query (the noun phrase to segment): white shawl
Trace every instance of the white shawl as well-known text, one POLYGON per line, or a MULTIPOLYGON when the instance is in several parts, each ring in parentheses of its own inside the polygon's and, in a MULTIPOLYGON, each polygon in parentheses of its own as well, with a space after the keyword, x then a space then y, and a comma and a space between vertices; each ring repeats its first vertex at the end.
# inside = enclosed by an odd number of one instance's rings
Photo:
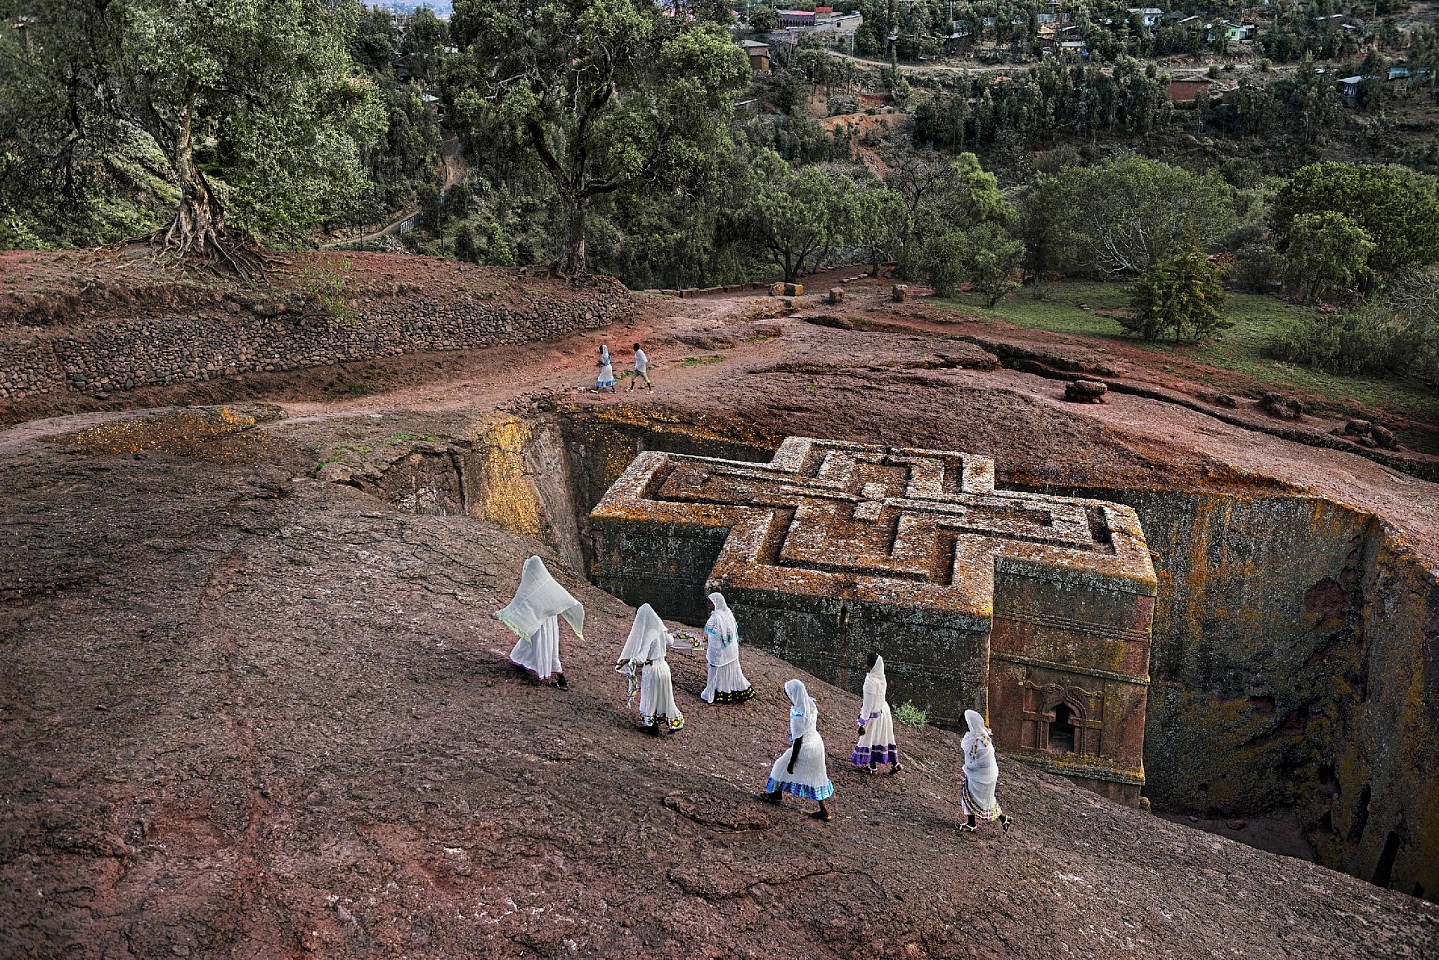
POLYGON ((792 741, 815 731, 817 727, 818 710, 816 701, 808 695, 805 685, 799 679, 791 679, 786 683, 784 688, 792 703, 790 723, 790 737, 792 741))
POLYGON ((711 638, 707 648, 707 662, 713 666, 722 666, 738 660, 739 656, 738 633, 736 619, 721 594, 716 592, 707 595, 714 608, 704 628, 711 638))
POLYGON ((983 717, 975 710, 965 710, 965 718, 970 731, 964 735, 961 744, 964 758, 963 769, 970 793, 976 801, 986 807, 994 806, 994 792, 998 776, 998 766, 992 742, 992 733, 985 725, 983 717))
POLYGON ((669 645, 670 637, 664 624, 650 604, 646 603, 638 609, 629 635, 617 661, 617 671, 624 672, 631 663, 663 660, 669 645))
POLYGON ((864 724, 874 715, 883 711, 887 695, 887 682, 885 674, 884 662, 882 656, 877 656, 875 665, 867 673, 863 683, 863 697, 859 723, 864 724))
POLYGON ((495 615, 523 639, 531 638, 546 621, 557 616, 564 618, 577 636, 583 639, 584 610, 581 604, 554 579, 538 556, 531 556, 524 564, 519 586, 511 603, 495 615))

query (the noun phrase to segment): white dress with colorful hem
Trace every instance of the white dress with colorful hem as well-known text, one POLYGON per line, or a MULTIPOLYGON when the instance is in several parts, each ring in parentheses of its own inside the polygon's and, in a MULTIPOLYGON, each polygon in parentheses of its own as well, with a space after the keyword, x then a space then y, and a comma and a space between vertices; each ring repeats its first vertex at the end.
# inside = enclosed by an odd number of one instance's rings
POLYGON ((863 700, 857 724, 864 730, 857 743, 852 754, 852 761, 856 766, 865 768, 880 764, 898 765, 899 759, 891 711, 887 701, 887 684, 882 657, 877 657, 875 666, 866 674, 863 686, 863 700))
POLYGON ((786 692, 790 694, 792 705, 790 713, 790 738, 792 746, 775 761, 765 788, 767 792, 784 791, 802 799, 824 801, 833 795, 834 787, 827 773, 825 744, 817 729, 818 710, 816 702, 808 695, 802 682, 793 679, 786 684, 786 692), (787 771, 794 741, 801 739, 800 750, 795 762, 793 774, 787 771))
POLYGON ((982 717, 977 711, 967 710, 965 716, 970 731, 963 736, 961 745, 964 759, 959 786, 959 800, 962 811, 967 816, 973 816, 979 821, 995 821, 1004 816, 995 796, 998 774, 998 766, 992 742, 992 734, 985 725, 982 717))
POLYGON ((684 727, 685 719, 674 698, 671 671, 666 659, 667 650, 676 643, 652 607, 645 603, 639 609, 616 669, 630 677, 632 685, 637 671, 640 722, 644 727, 651 728, 658 724, 676 732, 684 727))
POLYGON ((740 665, 739 640, 735 618, 720 593, 713 593, 708 596, 715 607, 704 629, 708 639, 706 655, 708 669, 707 684, 700 697, 707 702, 722 704, 745 702, 754 696, 754 690, 744 675, 740 665))

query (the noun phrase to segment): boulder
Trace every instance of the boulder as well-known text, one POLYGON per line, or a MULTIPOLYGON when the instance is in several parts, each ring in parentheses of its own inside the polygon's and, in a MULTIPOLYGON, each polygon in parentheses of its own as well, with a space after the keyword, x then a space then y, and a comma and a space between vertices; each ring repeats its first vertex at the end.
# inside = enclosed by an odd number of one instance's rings
POLYGON ((1104 382, 1090 379, 1081 378, 1073 381, 1066 386, 1064 399, 1070 402, 1093 403, 1102 403, 1108 388, 1104 382))
POLYGON ((894 284, 891 289, 891 293, 893 302, 904 302, 908 296, 908 289, 907 285, 901 284, 894 284))
POLYGON ((776 282, 769 287, 769 295, 777 297, 786 295, 786 285, 782 282, 776 282))
POLYGON ((835 287, 828 290, 827 302, 832 305, 844 303, 846 294, 844 289, 839 287, 835 287))
POLYGON ((1303 416, 1304 408, 1300 401, 1274 392, 1266 392, 1261 395, 1258 406, 1264 412, 1279 419, 1288 420, 1299 420, 1303 416))

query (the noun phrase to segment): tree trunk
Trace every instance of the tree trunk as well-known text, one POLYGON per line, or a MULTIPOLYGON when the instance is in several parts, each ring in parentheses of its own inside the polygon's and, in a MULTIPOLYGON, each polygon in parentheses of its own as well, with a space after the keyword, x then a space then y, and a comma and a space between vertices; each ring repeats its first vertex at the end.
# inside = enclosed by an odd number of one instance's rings
POLYGON ((565 200, 565 236, 556 263, 556 272, 567 279, 573 279, 585 273, 585 228, 586 208, 585 199, 568 196, 565 200))
POLYGON ((163 250, 179 257, 195 256, 231 260, 230 254, 223 240, 223 207, 194 161, 192 125, 193 111, 196 96, 193 87, 176 141, 174 167, 181 196, 178 210, 169 226, 158 237, 163 250))

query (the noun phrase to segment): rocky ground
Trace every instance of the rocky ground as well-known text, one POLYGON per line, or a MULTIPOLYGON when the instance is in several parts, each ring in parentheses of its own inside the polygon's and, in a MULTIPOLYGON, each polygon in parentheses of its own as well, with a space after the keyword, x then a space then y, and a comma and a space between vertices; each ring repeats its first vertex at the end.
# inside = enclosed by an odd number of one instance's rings
MULTIPOLYGON (((1000 799, 1018 822, 1013 832, 960 836, 953 794, 959 740, 944 731, 900 728, 907 769, 898 777, 867 778, 845 767, 858 699, 813 680, 837 791, 834 823, 816 824, 796 802, 774 811, 754 799, 785 740, 787 665, 750 649, 745 667, 761 696, 740 708, 705 706, 700 656, 671 657, 687 729, 658 741, 634 730, 613 665, 632 612, 552 561, 590 610, 584 642, 565 636, 569 691, 530 685, 504 662, 513 637, 491 614, 507 601, 523 557, 546 547, 467 517, 416 516, 314 475, 347 436, 366 451, 386 436, 461 431, 472 412, 590 407, 723 416, 762 438, 797 432, 984 451, 1004 447, 1000 478, 1073 485, 1118 478, 1181 487, 1308 490, 1370 509, 1405 531, 1416 551, 1439 558, 1434 486, 1360 456, 1296 443, 1155 398, 1120 394, 1099 405, 1065 405, 1060 380, 997 366, 993 353, 917 310, 879 331, 833 326, 817 303, 788 318, 768 297, 654 301, 605 335, 615 353, 642 337, 657 362, 653 394, 588 394, 596 337, 207 385, 148 400, 265 398, 284 408, 140 416, 95 412, 22 424, 0 434, 7 493, 0 514, 0 957, 542 957, 952 957, 1421 957, 1439 954, 1439 907, 1130 809, 1003 759, 1000 799), (335 377, 370 384, 363 392, 327 388, 335 377)), ((853 309, 878 308, 883 292, 873 287, 853 309)))
POLYGON ((10 438, 2 450, 14 494, 6 503, 0 564, 0 717, 6 802, 0 824, 0 955, 19 957, 301 956, 996 957, 1423 956, 1439 947, 1439 908, 1293 859, 1282 858, 1106 802, 1061 780, 1003 761, 1000 798, 1018 826, 961 837, 953 795, 958 739, 947 732, 901 728, 907 769, 898 777, 864 777, 845 766, 857 699, 813 681, 837 790, 834 823, 816 824, 799 803, 775 811, 755 801, 771 760, 784 746, 786 665, 752 650, 745 661, 759 698, 733 709, 701 704, 702 657, 674 655, 676 691, 690 721, 683 732, 657 741, 633 729, 612 664, 632 612, 562 570, 590 611, 585 640, 565 639, 569 691, 531 685, 506 664, 509 632, 494 619, 534 543, 469 519, 405 515, 350 488, 294 476, 305 460, 295 424, 260 425, 210 438, 192 427, 174 453, 114 454, 113 431, 89 432, 78 442, 10 438))

